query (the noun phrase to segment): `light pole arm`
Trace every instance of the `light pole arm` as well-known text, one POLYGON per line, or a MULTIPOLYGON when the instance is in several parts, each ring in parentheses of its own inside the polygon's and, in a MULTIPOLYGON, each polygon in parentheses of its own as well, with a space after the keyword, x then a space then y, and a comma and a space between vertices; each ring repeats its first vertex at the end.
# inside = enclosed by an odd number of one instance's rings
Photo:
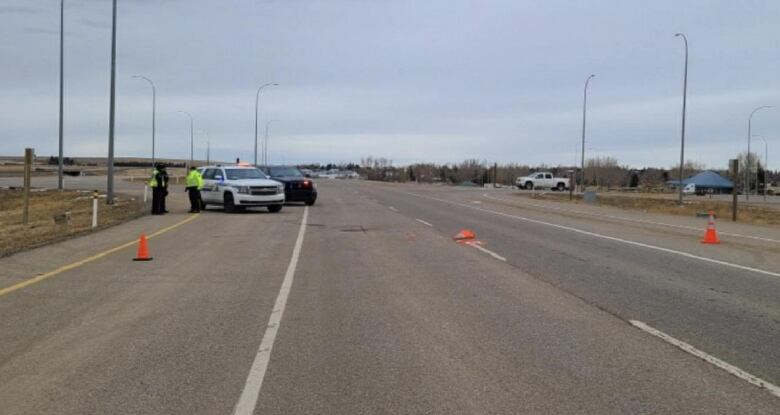
POLYGON ((278 86, 278 83, 267 83, 262 85, 258 88, 256 93, 255 108, 255 126, 254 149, 254 165, 257 166, 258 138, 258 122, 259 114, 258 116, 259 110, 259 98, 261 90, 269 86, 278 86))
POLYGON ((682 33, 676 33, 674 37, 680 37, 683 39, 685 48, 684 74, 683 93, 682 115, 681 120, 681 141, 680 162, 678 174, 678 204, 682 205, 683 201, 683 186, 684 158, 686 123, 687 101, 687 90, 688 68, 688 59, 689 55, 688 48, 688 41, 686 36, 682 33))
POLYGON ((582 136, 581 138, 582 142, 581 165, 581 184, 583 193, 585 189, 585 148, 586 126, 587 99, 587 92, 590 80, 596 76, 595 74, 591 74, 585 81, 583 96, 583 106, 582 129, 582 136))
POLYGON ((146 76, 138 75, 134 75, 133 78, 142 79, 149 83, 152 89, 152 93, 153 97, 152 102, 152 166, 156 165, 156 156, 155 151, 156 145, 155 141, 156 119, 156 87, 153 81, 146 76))

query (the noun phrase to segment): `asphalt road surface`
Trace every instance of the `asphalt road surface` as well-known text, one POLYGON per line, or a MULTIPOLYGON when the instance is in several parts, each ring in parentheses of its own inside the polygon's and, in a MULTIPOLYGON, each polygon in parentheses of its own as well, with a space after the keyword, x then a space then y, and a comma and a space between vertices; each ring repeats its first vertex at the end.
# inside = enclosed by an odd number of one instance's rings
MULTIPOLYGON (((337 414, 698 413, 707 414, 780 413, 780 395, 771 389, 780 379, 780 231, 723 223, 723 245, 699 244, 703 222, 533 201, 508 191, 321 180, 316 206, 287 206, 277 215, 260 210, 230 215, 215 211, 141 218, 98 233, 0 259, 0 414, 337 414), (134 239, 146 232, 154 261, 133 263, 134 239), (480 244, 456 244, 451 238, 464 227, 474 231, 480 244)), ((183 194, 173 192, 175 211, 184 212, 183 194)))

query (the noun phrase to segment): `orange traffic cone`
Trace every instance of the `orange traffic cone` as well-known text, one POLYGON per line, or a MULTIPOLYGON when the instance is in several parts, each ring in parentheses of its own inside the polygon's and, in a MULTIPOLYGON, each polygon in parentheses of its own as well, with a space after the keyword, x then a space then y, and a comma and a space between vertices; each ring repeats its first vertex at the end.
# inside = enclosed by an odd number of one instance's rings
POLYGON ((716 229, 715 225, 714 212, 710 211, 709 216, 707 227, 703 239, 700 241, 705 244, 719 244, 720 242, 716 229))
POLYGON ((139 240, 136 258, 132 259, 135 261, 151 261, 153 258, 149 256, 148 244, 145 234, 141 234, 139 240))
POLYGON ((454 240, 459 241, 472 240, 476 238, 476 236, 474 232, 470 230, 466 229, 462 229, 458 234, 453 237, 454 240))

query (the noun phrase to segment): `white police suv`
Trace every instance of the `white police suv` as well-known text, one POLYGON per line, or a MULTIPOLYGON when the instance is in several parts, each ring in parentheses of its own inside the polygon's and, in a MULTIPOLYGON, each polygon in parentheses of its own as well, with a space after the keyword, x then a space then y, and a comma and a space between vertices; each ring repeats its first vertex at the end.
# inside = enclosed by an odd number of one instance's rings
POLYGON ((242 165, 220 166, 206 166, 199 169, 203 177, 204 183, 201 193, 204 208, 209 205, 221 205, 226 212, 234 212, 242 210, 247 207, 266 206, 270 212, 275 213, 281 211, 285 201, 284 185, 276 181, 268 179, 266 175, 255 167, 248 165, 242 165))

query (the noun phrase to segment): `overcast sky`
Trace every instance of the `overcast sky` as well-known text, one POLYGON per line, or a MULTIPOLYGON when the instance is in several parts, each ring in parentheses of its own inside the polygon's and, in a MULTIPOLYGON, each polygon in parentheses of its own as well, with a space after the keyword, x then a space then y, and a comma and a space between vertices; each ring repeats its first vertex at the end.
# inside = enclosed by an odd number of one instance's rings
MULTIPOLYGON (((263 90, 260 107, 261 139, 266 121, 271 119, 271 162, 280 163, 357 161, 364 156, 387 157, 399 165, 418 161, 457 162, 469 157, 500 162, 571 164, 579 157, 583 83, 591 72, 597 75, 589 88, 587 154, 613 157, 632 166, 672 166, 679 157, 684 45, 674 34, 683 31, 691 42, 686 158, 719 168, 746 146, 747 115, 758 105, 780 105, 780 0, 732 0, 576 1, 550 0, 118 0, 116 156, 149 156, 151 151, 151 89, 132 74, 145 74, 157 84, 157 147, 160 157, 189 157, 189 121, 178 109, 193 113, 196 129, 206 131, 212 143, 212 158, 251 160, 253 154, 255 89, 262 83, 277 82, 281 85, 263 90)), ((58 119, 59 0, 1 0, 0 13, 0 155, 22 155, 24 146, 34 147, 39 155, 57 154, 58 119)), ((103 156, 107 153, 111 14, 111 0, 65 0, 65 154, 71 156, 103 156)), ((780 168, 780 109, 758 112, 752 130, 770 141, 769 167, 780 168)), ((205 134, 196 135, 196 159, 205 157, 205 134)), ((763 152, 764 144, 757 138, 753 144, 763 152)))

